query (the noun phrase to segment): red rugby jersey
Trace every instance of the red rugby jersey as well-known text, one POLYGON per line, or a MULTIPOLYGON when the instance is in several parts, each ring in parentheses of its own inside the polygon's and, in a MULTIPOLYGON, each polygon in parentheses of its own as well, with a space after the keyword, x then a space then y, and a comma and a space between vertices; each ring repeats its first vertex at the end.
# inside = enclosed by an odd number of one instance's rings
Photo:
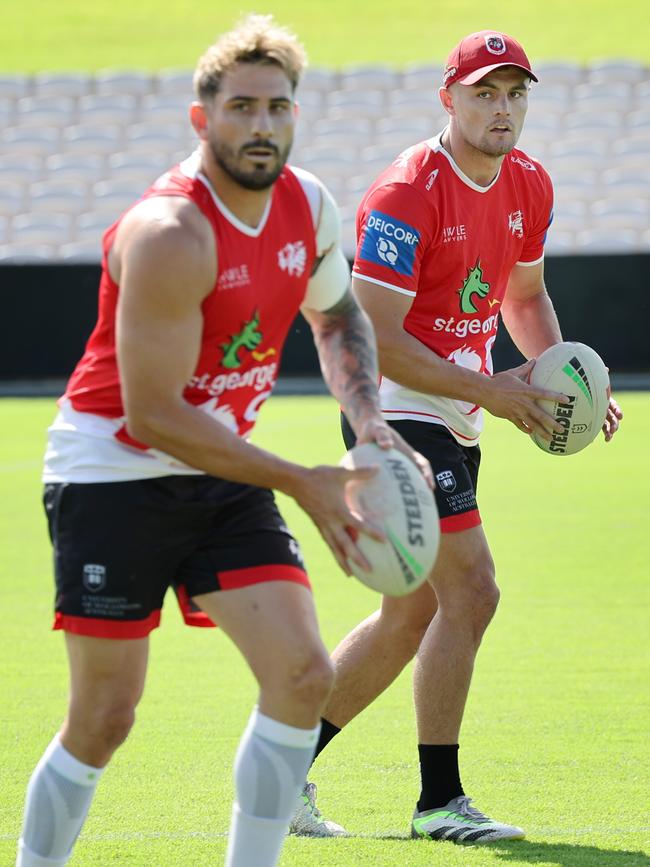
MULTIPOLYGON (((184 391, 184 399, 209 413, 243 436, 253 427, 259 408, 270 394, 278 374, 284 340, 304 298, 316 253, 314 223, 309 203, 297 176, 286 166, 275 185, 266 211, 257 229, 243 224, 221 203, 206 177, 200 173, 197 154, 160 177, 141 198, 171 195, 183 196, 194 201, 213 227, 219 267, 214 287, 202 304, 204 324, 200 355, 195 371, 184 391)), ((124 415, 116 357, 115 318, 119 287, 109 274, 107 259, 120 219, 104 233, 98 321, 62 398, 76 411, 110 419, 121 419, 124 415)), ((130 439, 122 425, 115 435, 124 442, 147 448, 130 439)))
MULTIPOLYGON (((494 181, 484 188, 465 176, 437 137, 408 148, 382 173, 364 197, 357 214, 358 245, 353 271, 355 276, 414 298, 403 324, 404 329, 444 359, 488 375, 492 373, 491 349, 497 334, 500 307, 514 265, 534 265, 542 260, 545 235, 552 219, 553 193, 549 176, 540 164, 516 148, 505 157, 494 181)), ((380 388, 382 410, 386 419, 408 419, 444 424, 463 445, 477 444, 482 425, 482 409, 468 403, 416 392, 382 377, 380 388)))

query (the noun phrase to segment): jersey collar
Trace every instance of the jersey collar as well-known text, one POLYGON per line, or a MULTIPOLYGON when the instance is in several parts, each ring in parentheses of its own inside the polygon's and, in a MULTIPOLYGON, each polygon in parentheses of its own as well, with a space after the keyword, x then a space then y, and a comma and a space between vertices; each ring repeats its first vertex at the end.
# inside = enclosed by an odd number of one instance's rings
POLYGON ((485 193, 492 189, 500 177, 503 161, 499 168, 492 182, 487 186, 481 186, 477 184, 462 171, 456 163, 451 155, 442 145, 442 137, 448 128, 446 126, 439 134, 427 140, 427 144, 433 152, 442 154, 449 162, 453 171, 466 186, 479 193, 485 193))
POLYGON ((188 177, 197 179, 206 187, 212 198, 215 205, 224 218, 235 228, 242 233, 253 238, 260 236, 266 225, 272 205, 272 194, 270 195, 259 223, 256 227, 251 227, 239 219, 222 201, 214 189, 210 181, 200 170, 200 154, 198 149, 180 164, 180 171, 188 177))

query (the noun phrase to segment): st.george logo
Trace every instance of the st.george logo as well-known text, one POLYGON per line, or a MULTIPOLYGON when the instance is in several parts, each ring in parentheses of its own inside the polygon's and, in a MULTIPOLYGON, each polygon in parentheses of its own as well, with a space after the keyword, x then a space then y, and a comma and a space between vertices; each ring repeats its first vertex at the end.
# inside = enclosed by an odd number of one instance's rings
POLYGON ((221 348, 224 352, 222 363, 224 368, 233 369, 239 368, 243 363, 238 354, 242 349, 253 350, 261 343, 263 336, 259 329, 260 320, 258 311, 255 312, 251 320, 245 323, 239 333, 231 336, 230 342, 221 344, 221 348))
POLYGON ((483 273, 479 259, 471 270, 470 268, 461 288, 458 292, 460 297, 460 308, 462 313, 477 313, 478 309, 475 304, 475 298, 484 298, 490 293, 490 284, 483 280, 483 273))

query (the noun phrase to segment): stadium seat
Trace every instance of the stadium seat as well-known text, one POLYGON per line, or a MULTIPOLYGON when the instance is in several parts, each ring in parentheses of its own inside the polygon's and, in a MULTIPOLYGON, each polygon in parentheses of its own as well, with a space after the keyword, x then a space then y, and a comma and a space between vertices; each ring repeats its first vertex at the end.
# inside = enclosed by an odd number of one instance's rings
POLYGON ((13 75, 6 74, 0 76, 0 97, 5 97, 17 100, 18 99, 30 95, 31 89, 31 82, 28 76, 19 74, 13 75))
POLYGON ((188 104, 194 98, 193 77, 193 72, 188 70, 168 69, 160 71, 154 78, 154 88, 157 93, 163 95, 177 95, 183 97, 188 104))
POLYGON ((344 111, 350 116, 367 117, 373 118, 383 116, 387 103, 387 97, 382 91, 374 89, 370 90, 349 91, 337 90, 330 93, 327 98, 327 110, 330 115, 336 110, 340 113, 344 111))
POLYGON ((51 73, 45 72, 35 75, 33 81, 34 93, 36 97, 51 99, 70 98, 78 98, 92 92, 92 77, 83 73, 51 73))
POLYGON ((623 162, 628 163, 628 158, 636 156, 650 160, 650 130, 639 135, 634 135, 616 140, 612 145, 612 151, 615 156, 624 158, 623 162))
POLYGON ((129 124, 137 120, 138 103, 135 97, 131 95, 101 95, 94 94, 83 96, 79 101, 78 114, 79 124, 108 125, 120 125, 129 124))
POLYGON ((608 227, 618 227, 642 230, 648 227, 650 215, 650 206, 646 198, 627 196, 611 196, 592 202, 591 209, 592 221, 595 228, 608 227))
POLYGON ((567 130, 586 129, 596 131, 618 130, 622 128, 623 124, 623 113, 616 111, 608 111, 604 112, 589 109, 585 110, 577 110, 567 113, 564 123, 567 130))
POLYGON ((127 128, 124 141, 124 149, 132 153, 164 153, 171 154, 183 146, 190 134, 191 130, 188 125, 180 124, 164 124, 155 123, 151 124, 135 124, 127 128))
POLYGON ((335 70, 321 67, 308 67, 303 75, 300 86, 301 88, 309 90, 316 90, 326 94, 338 89, 340 85, 339 74, 335 70))
POLYGON ((402 87, 404 91, 412 89, 419 90, 428 91, 432 93, 437 97, 437 92, 443 81, 443 67, 439 65, 423 64, 413 64, 404 68, 402 75, 402 87))
POLYGON ((650 165, 646 168, 641 168, 635 165, 625 165, 609 169, 602 173, 602 182, 604 187, 610 189, 614 192, 627 191, 636 191, 639 195, 646 194, 650 200, 650 165))
POLYGON ((62 128, 74 122, 76 115, 76 101, 69 97, 60 97, 54 100, 48 97, 23 97, 16 102, 16 124, 22 127, 41 127, 46 126, 62 128))
POLYGON ((591 61, 587 70, 587 78, 590 83, 597 84, 612 82, 623 82, 634 83, 639 82, 648 77, 647 69, 638 61, 627 59, 608 59, 597 61, 591 61))
POLYGON ((58 152, 61 140, 61 131, 58 127, 47 126, 38 128, 14 126, 3 130, 0 134, 0 149, 8 154, 16 154, 45 157, 58 152))
POLYGON ((148 186, 161 174, 173 165, 173 158, 169 159, 164 155, 121 151, 109 156, 107 162, 107 179, 131 181, 135 184, 139 184, 143 190, 148 186))
POLYGON ((22 154, 19 149, 14 149, 12 152, 0 154, 0 182, 8 181, 23 184, 29 184, 42 179, 44 175, 44 161, 39 155, 22 154))
POLYGON ((647 106, 650 95, 650 71, 647 75, 646 79, 633 86, 633 98, 634 102, 639 109, 647 106))
POLYGON ((625 126, 628 130, 633 131, 637 129, 644 130, 650 130, 650 108, 643 108, 634 110, 628 113, 625 119, 625 126))
POLYGON ((4 97, 0 97, 0 128, 11 126, 18 122, 16 116, 16 101, 12 99, 4 97))
POLYGON ((143 123, 179 123, 186 122, 189 126, 189 109, 191 98, 175 93, 169 94, 148 94, 143 97, 139 114, 137 121, 143 123))
POLYGON ((102 155, 90 154, 56 154, 46 158, 45 162, 46 176, 48 180, 57 181, 65 180, 69 182, 79 181, 87 184, 102 180, 107 170, 105 159, 102 155))
POLYGON ((340 72, 340 89, 354 91, 361 90, 369 90, 392 91, 398 88, 400 84, 400 76, 392 67, 375 65, 366 65, 368 66, 348 67, 340 72))
POLYGON ((608 149, 608 142, 600 139, 596 140, 590 139, 576 138, 572 140, 562 140, 551 143, 548 152, 550 157, 554 160, 562 161, 565 157, 576 157, 584 160, 584 168, 599 167, 606 157, 608 149))
POLYGON ((62 148, 63 153, 71 153, 105 155, 121 150, 122 137, 122 127, 115 125, 78 124, 63 131, 62 148))
POLYGON ((545 245, 545 255, 558 255, 569 254, 575 252, 575 234, 571 231, 558 229, 553 225, 548 233, 545 245))
POLYGON ((24 185, 11 181, 5 181, 0 174, 0 214, 3 218, 24 212, 27 206, 27 198, 24 185))
POLYGON ((44 214, 25 213, 13 216, 11 222, 11 230, 12 244, 19 243, 30 243, 36 245, 50 245, 57 246, 71 240, 71 230, 74 222, 69 215, 59 214, 44 214))
POLYGON ((107 219, 106 215, 93 212, 88 212, 83 214, 78 215, 74 223, 73 230, 73 234, 76 242, 83 242, 90 241, 100 245, 102 236, 111 224, 111 220, 107 219))
POLYGON ((77 241, 61 245, 58 250, 58 255, 60 259, 70 262, 97 263, 101 263, 102 254, 101 243, 95 240, 90 240, 86 241, 77 241))
POLYGON ((35 244, 30 241, 24 242, 15 241, 0 246, 0 261, 7 264, 14 263, 19 264, 33 262, 42 262, 54 260, 57 256, 57 247, 53 245, 35 244))
POLYGON ((410 110, 414 116, 418 116, 423 113, 426 116, 438 116, 443 110, 437 92, 427 90, 414 89, 406 90, 396 91, 388 96, 388 106, 390 114, 402 114, 410 110))
POLYGON ((585 69, 576 62, 568 61, 541 61, 535 63, 534 67, 536 75, 539 79, 540 86, 547 84, 558 84, 575 85, 584 80, 585 76, 585 69))
POLYGON ((552 225, 552 232, 575 232, 587 228, 589 222, 588 217, 588 209, 586 204, 583 199, 575 198, 565 197, 558 188, 554 208, 554 217, 552 225))
POLYGON ((154 80, 150 74, 138 71, 128 71, 106 70, 97 73, 94 80, 96 94, 116 94, 141 95, 152 92, 154 88, 154 80))
POLYGON ((355 217, 349 216, 341 222, 341 245, 344 255, 350 260, 354 259, 356 251, 356 222, 355 217))
POLYGON ((576 233, 576 245, 578 252, 592 252, 604 254, 611 253, 632 252, 640 250, 642 242, 641 234, 632 229, 589 229, 576 233))
POLYGON ((85 184, 68 180, 48 180, 33 184, 29 189, 28 205, 31 213, 51 213, 78 214, 86 210, 88 203, 88 190, 85 184))
POLYGON ((585 169, 581 171, 576 171, 571 168, 563 168, 561 161, 559 165, 555 170, 551 172, 552 180, 557 193, 570 189, 577 192, 572 192, 570 197, 587 199, 591 198, 594 191, 598 191, 601 183, 602 173, 591 169, 585 169))

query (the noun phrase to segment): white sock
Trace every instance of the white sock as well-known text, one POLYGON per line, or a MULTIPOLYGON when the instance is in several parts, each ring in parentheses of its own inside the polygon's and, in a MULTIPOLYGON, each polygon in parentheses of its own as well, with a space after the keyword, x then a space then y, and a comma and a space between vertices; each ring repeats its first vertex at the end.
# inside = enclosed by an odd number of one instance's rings
POLYGON ((33 773, 28 785, 23 826, 16 867, 45 867, 49 865, 65 865, 70 857, 73 846, 84 822, 98 781, 103 770, 84 764, 63 748, 58 733, 48 747, 33 773))
POLYGON ((234 768, 236 799, 233 809, 225 867, 274 867, 277 863, 287 830, 314 753, 320 729, 320 723, 316 728, 307 730, 286 725, 263 715, 255 708, 240 742, 234 768))

